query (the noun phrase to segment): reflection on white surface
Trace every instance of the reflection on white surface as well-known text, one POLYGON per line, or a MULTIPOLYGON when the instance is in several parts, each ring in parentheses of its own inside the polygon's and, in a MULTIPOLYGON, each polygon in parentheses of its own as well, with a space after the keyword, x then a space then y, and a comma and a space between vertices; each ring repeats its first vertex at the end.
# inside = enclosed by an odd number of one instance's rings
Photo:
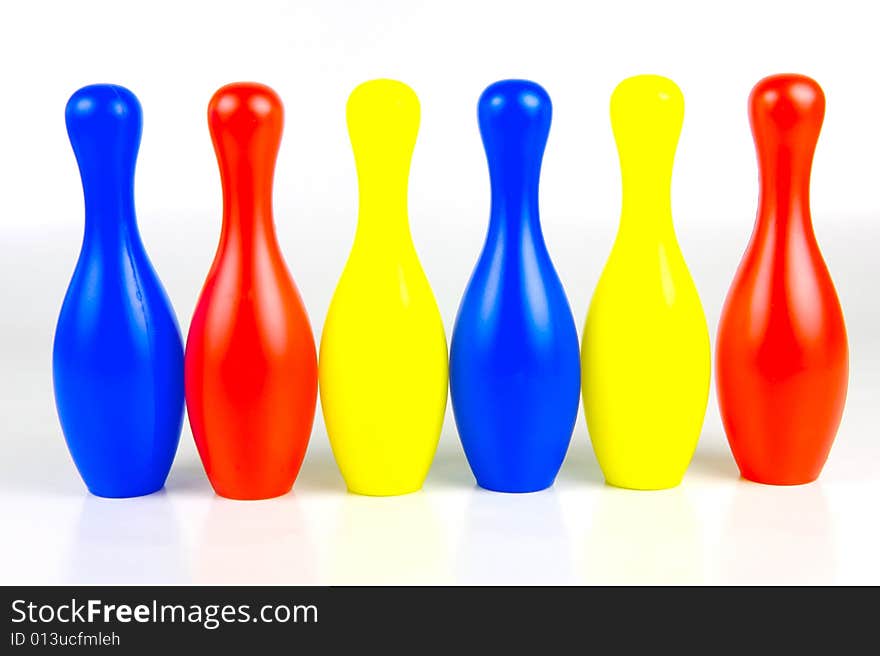
POLYGON ((563 520, 558 494, 554 488, 540 492, 524 494, 504 494, 474 488, 468 501, 462 538, 458 551, 458 582, 464 584, 562 584, 570 581, 572 573, 568 533, 563 520))
POLYGON ((328 546, 329 556, 327 571, 330 584, 431 584, 444 582, 448 568, 448 554, 446 531, 439 521, 426 493, 422 491, 396 497, 368 497, 345 493, 340 499, 331 541, 328 546))
POLYGON ((674 490, 642 493, 571 481, 541 493, 522 495, 497 494, 472 487, 438 487, 402 497, 376 498, 312 489, 265 501, 243 502, 220 499, 202 486, 174 490, 136 499, 110 500, 87 496, 36 496, 21 493, 2 507, 8 539, 0 541, 0 583, 23 583, 386 584, 630 584, 773 584, 876 583, 880 575, 876 555, 880 549, 874 483, 853 484, 833 478, 799 488, 763 486, 703 471, 674 490))
POLYGON ((148 496, 131 499, 106 499, 89 495, 84 498, 79 517, 69 541, 69 550, 64 569, 65 582, 84 584, 157 584, 178 582, 187 578, 184 552, 177 518, 168 494, 164 490, 148 496))
POLYGON ((720 583, 809 585, 833 583, 835 579, 835 562, 834 527, 821 482, 799 486, 781 487, 760 485, 742 480, 736 486, 734 495, 723 525, 719 550, 720 583))
POLYGON ((703 578, 703 552, 702 537, 695 510, 685 489, 680 486, 670 490, 643 492, 613 488, 609 486, 602 490, 592 512, 582 554, 586 582, 593 584, 699 584, 703 578))
POLYGON ((211 500, 205 519, 195 537, 195 546, 192 559, 193 582, 199 584, 316 584, 317 578, 314 550, 296 493, 274 499, 255 501, 237 501, 215 497, 211 500))

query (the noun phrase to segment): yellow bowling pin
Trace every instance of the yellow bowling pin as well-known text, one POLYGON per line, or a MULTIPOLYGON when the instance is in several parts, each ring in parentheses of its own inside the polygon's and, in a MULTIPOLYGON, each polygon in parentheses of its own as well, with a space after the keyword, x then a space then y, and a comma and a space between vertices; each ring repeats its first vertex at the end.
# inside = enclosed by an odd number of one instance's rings
POLYGON ((620 160, 623 195, 619 230, 587 314, 582 347, 582 387, 587 424, 597 458, 608 484, 632 489, 660 489, 677 486, 683 477, 699 439, 708 398, 710 375, 710 347, 706 320, 698 295, 675 237, 671 211, 671 181, 674 156, 683 121, 684 107, 682 92, 669 78, 646 75, 629 78, 619 84, 611 97, 611 120, 620 160))
POLYGON ((408 175, 420 119, 419 101, 410 87, 393 80, 374 80, 357 86, 347 102, 347 122, 356 162, 359 190, 359 216, 353 247, 331 302, 323 330, 319 358, 319 378, 322 409, 335 459, 351 493, 382 496, 404 494, 421 489, 438 444, 447 401, 448 375, 447 345, 441 317, 428 281, 422 269, 409 230, 407 204, 408 175))

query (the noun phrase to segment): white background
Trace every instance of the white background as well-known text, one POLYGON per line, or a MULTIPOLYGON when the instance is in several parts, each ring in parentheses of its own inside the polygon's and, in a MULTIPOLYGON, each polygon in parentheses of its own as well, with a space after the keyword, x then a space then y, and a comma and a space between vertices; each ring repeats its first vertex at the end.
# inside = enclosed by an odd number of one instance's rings
POLYGON ((0 8, 0 61, 4 62, 0 123, 0 494, 0 582, 519 583, 880 583, 880 453, 877 400, 880 389, 880 257, 880 119, 880 43, 875 2, 563 2, 559 1, 153 2, 4 2, 0 8), (836 445, 818 484, 774 489, 741 481, 723 436, 713 389, 700 446, 682 487, 666 492, 638 493, 604 487, 581 414, 568 458, 555 488, 533 495, 500 495, 475 489, 449 413, 433 470, 422 493, 379 500, 348 495, 335 468, 319 411, 307 460, 292 494, 267 502, 232 502, 212 495, 186 427, 166 491, 143 499, 110 501, 88 496, 70 460, 55 416, 50 369, 53 326, 80 247, 83 214, 81 186, 63 121, 65 101, 78 87, 95 82, 121 83, 139 95, 145 118, 136 189, 139 222, 148 251, 173 301, 184 333, 218 239, 221 211, 219 179, 206 124, 206 105, 215 88, 230 81, 255 80, 274 86, 286 104, 286 127, 276 175, 275 208, 281 246, 308 308, 317 337, 356 225, 356 178, 343 115, 347 95, 357 83, 379 76, 409 82, 422 100, 422 124, 411 175, 410 211, 413 236, 450 332, 462 291, 482 244, 488 217, 488 177, 476 121, 476 99, 487 84, 504 77, 527 77, 546 86, 555 107, 542 177, 541 206, 544 233, 580 326, 612 241, 619 211, 619 172, 608 116, 609 93, 624 76, 650 72, 672 77, 685 92, 686 116, 675 168, 673 199, 678 236, 701 294, 713 337, 725 291, 747 242, 755 214, 757 178, 745 103, 752 85, 768 73, 801 72, 815 77, 827 92, 827 118, 816 155, 812 193, 815 227, 848 318, 852 354, 850 398, 836 445))

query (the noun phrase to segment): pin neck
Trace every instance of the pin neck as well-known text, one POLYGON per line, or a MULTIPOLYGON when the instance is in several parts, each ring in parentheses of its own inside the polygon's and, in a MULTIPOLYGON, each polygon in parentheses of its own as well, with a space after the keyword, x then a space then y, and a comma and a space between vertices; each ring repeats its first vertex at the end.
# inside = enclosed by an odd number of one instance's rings
POLYGON ((758 227, 761 232, 772 231, 780 235, 786 235, 793 229, 804 232, 812 232, 812 221, 807 194, 788 196, 780 196, 771 188, 761 190, 759 202, 758 227))
POLYGON ((653 171, 632 171, 630 175, 623 175, 622 191, 621 230, 636 230, 643 234, 658 235, 672 233, 671 181, 671 171, 667 174, 663 172, 653 171))
POLYGON ((97 243, 117 243, 127 241, 137 234, 133 184, 131 178, 113 180, 113 174, 109 173, 103 177, 100 185, 89 184, 88 176, 84 176, 85 228, 86 240, 97 243))
POLYGON ((540 145, 527 141, 523 143, 512 143, 492 144, 489 156, 490 180, 493 202, 498 202, 511 209, 519 207, 523 208, 535 205, 537 200, 543 150, 540 145))
POLYGON ((489 155, 491 198, 490 228, 503 228, 505 235, 518 234, 526 230, 540 233, 538 199, 542 149, 543 141, 525 140, 524 143, 504 141, 500 143, 492 143, 487 149, 489 155))
POLYGON ((806 157, 802 152, 795 153, 791 149, 781 146, 775 150, 772 160, 761 161, 760 176, 759 223, 772 226, 777 230, 785 231, 795 223, 801 227, 809 227, 811 223, 809 194, 811 163, 811 157, 806 157))
POLYGON ((405 171, 400 175, 388 175, 387 171, 380 171, 374 176, 366 170, 361 170, 358 177, 359 200, 356 242, 379 240, 386 243, 405 242, 411 241, 408 217, 408 179, 405 171))
POLYGON ((370 173, 362 173, 358 175, 359 201, 359 213, 363 216, 381 216, 394 215, 405 220, 407 213, 408 189, 408 181, 406 176, 371 175, 370 173))
POLYGON ((400 220, 397 212, 385 213, 378 211, 359 211, 355 239, 355 247, 362 247, 372 250, 376 244, 381 245, 382 249, 397 246, 412 246, 412 237, 407 219, 400 220))
POLYGON ((538 204, 535 197, 527 193, 518 194, 498 193, 493 193, 490 220, 490 234, 497 236, 502 234, 508 237, 526 232, 541 233, 540 227, 538 204))
POLYGON ((224 217, 224 224, 231 228, 251 232, 267 224, 272 225, 273 217, 271 195, 268 199, 263 194, 253 195, 248 193, 243 194, 237 189, 224 189, 223 199, 224 217))
POLYGON ((134 218, 134 195, 133 186, 129 184, 111 190, 96 192, 85 191, 84 196, 87 221, 92 221, 96 223, 113 222, 134 218))
POLYGON ((255 166, 251 161, 247 149, 234 150, 230 148, 225 151, 221 176, 223 195, 223 231, 227 241, 234 240, 238 247, 251 250, 256 242, 268 239, 275 241, 275 234, 272 204, 272 195, 274 176, 274 169, 271 165, 255 166))
POLYGON ((487 243, 503 242, 506 249, 517 258, 522 249, 529 251, 535 249, 540 251, 545 249, 539 214, 538 197, 539 163, 535 170, 514 172, 509 170, 503 175, 497 169, 491 173, 491 208, 487 243))

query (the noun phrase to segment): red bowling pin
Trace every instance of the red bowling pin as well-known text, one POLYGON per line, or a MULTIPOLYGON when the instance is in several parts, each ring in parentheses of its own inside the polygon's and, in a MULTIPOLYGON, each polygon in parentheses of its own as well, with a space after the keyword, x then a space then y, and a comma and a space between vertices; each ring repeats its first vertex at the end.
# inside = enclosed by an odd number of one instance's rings
POLYGON ((848 350, 844 319, 835 289, 814 235, 809 205, 809 188, 812 159, 824 116, 825 100, 822 90, 814 80, 797 74, 767 77, 756 85, 750 97, 750 119, 757 151, 760 176, 759 208, 752 237, 728 294, 719 325, 717 340, 717 389, 722 418, 732 450, 743 477, 759 482, 782 485, 807 483, 817 478, 826 460, 842 416, 848 384, 848 350))
POLYGON ((275 164, 283 127, 283 105, 274 91, 260 84, 239 83, 224 86, 209 101, 208 122, 220 170, 223 193, 223 220, 219 246, 192 319, 185 356, 186 401, 193 435, 208 476, 218 495, 239 499, 260 499, 282 495, 291 489, 305 455, 314 416, 317 390, 317 359, 313 336, 303 302, 288 271, 276 239, 272 209, 272 190, 275 164))

